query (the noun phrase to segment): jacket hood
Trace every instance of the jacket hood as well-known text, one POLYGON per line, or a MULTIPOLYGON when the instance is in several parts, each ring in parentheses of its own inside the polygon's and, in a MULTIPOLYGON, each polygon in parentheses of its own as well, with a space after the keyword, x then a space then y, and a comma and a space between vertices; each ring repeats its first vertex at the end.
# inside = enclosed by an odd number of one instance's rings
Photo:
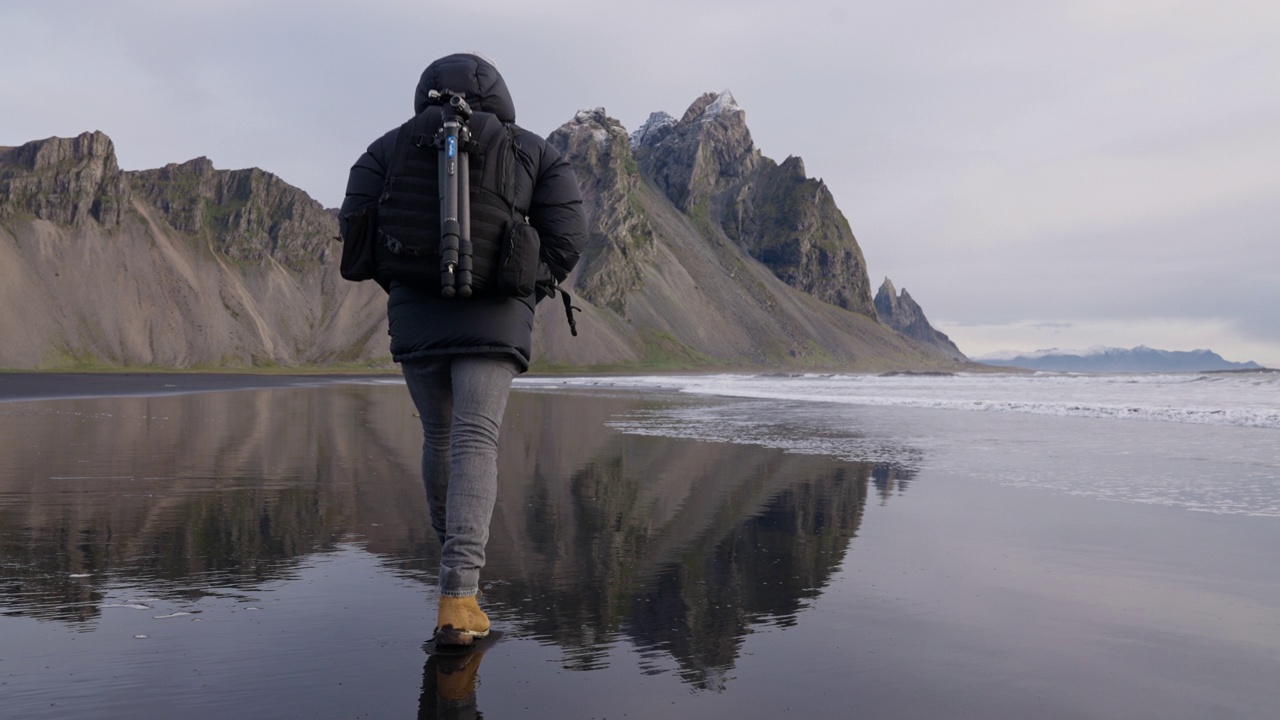
POLYGON ((504 80, 495 67, 488 60, 473 54, 454 54, 439 59, 430 64, 422 74, 415 93, 415 114, 423 112, 428 105, 428 94, 429 90, 462 92, 473 110, 488 112, 494 114, 504 123, 515 122, 515 107, 504 80))

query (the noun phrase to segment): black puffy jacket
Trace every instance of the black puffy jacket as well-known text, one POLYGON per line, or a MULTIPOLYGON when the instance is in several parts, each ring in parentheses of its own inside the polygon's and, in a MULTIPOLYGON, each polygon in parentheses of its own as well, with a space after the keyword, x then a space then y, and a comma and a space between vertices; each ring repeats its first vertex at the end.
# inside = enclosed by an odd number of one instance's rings
MULTIPOLYGON (((585 239, 586 225, 580 189, 570 165, 540 137, 515 125, 515 108, 503 78, 484 58, 462 53, 436 60, 423 72, 415 94, 415 113, 424 112, 430 90, 464 92, 472 109, 490 113, 514 127, 518 158, 533 183, 521 184, 530 197, 519 198, 516 205, 529 208, 529 222, 539 233, 542 258, 560 279, 575 267, 585 239)), ((483 294, 464 299, 443 297, 393 281, 387 286, 389 330, 393 360, 400 362, 436 355, 467 353, 503 354, 512 356, 525 371, 530 363, 535 296, 503 297, 483 294)), ((383 191, 385 177, 393 157, 397 127, 373 142, 351 169, 341 213, 342 217, 376 202, 383 191)))

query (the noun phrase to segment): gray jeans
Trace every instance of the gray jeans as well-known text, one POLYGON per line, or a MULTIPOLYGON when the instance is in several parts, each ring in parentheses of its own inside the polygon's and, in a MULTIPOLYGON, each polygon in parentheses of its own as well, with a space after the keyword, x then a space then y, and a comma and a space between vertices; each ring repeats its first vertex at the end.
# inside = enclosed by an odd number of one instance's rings
POLYGON ((432 526, 441 543, 440 594, 459 598, 476 594, 497 493, 497 443, 511 384, 519 369, 512 358, 480 355, 454 355, 429 358, 402 363, 402 371, 421 420, 424 435, 422 471, 432 526))

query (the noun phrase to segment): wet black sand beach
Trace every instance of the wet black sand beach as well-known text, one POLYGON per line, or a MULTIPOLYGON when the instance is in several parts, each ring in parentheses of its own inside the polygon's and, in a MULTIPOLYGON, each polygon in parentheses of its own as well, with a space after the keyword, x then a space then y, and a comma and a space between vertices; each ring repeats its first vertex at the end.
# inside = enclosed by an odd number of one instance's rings
POLYGON ((77 397, 103 397, 125 395, 158 395, 280 387, 300 387, 373 378, 397 378, 395 374, 379 375, 353 375, 309 374, 305 375, 210 373, 52 373, 0 372, 0 400, 32 400, 77 397))
POLYGON ((484 717, 1271 718, 1280 698, 1280 572, 1273 558, 1280 536, 1275 519, 1205 514, 1000 485, 933 461, 905 433, 862 461, 792 453, 757 445, 622 434, 611 422, 695 403, 733 403, 662 395, 515 392, 505 421, 500 480, 483 600, 501 636, 486 653, 465 664, 443 665, 423 651, 434 618, 436 549, 426 525, 417 472, 420 431, 403 386, 260 377, 238 385, 227 375, 174 388, 166 374, 158 391, 152 378, 49 376, 52 389, 0 403, 0 713, 14 718, 465 717, 476 708, 484 717))

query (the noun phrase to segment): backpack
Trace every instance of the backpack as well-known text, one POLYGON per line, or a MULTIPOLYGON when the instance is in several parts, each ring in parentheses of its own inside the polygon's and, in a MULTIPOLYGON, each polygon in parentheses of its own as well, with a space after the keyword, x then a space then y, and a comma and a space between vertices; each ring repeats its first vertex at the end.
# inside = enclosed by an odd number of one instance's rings
POLYGON ((533 293, 539 262, 539 239, 526 217, 533 179, 516 153, 515 128, 489 113, 475 111, 465 120, 456 147, 444 164, 440 162, 446 112, 441 104, 433 104, 401 126, 396 136, 382 194, 377 205, 377 227, 374 242, 374 263, 378 277, 394 279, 449 297, 479 294, 521 296, 533 293), (442 230, 442 217, 447 216, 444 188, 449 181, 447 166, 456 161, 455 171, 466 184, 458 190, 462 235, 462 258, 452 255, 441 244, 458 231, 442 230))
POLYGON ((441 267, 442 216, 448 216, 441 190, 447 179, 439 159, 446 112, 438 100, 398 129, 382 194, 376 204, 344 217, 343 247, 340 269, 343 278, 353 281, 373 279, 386 289, 392 279, 450 297, 464 297, 484 293, 522 297, 536 294, 535 301, 560 294, 572 336, 578 335, 571 298, 541 258, 539 233, 529 224, 524 199, 531 199, 534 179, 521 159, 514 137, 518 129, 487 112, 469 113, 466 132, 455 149, 466 153, 466 191, 461 216, 468 218, 469 252, 459 252, 468 262, 458 258, 458 287, 468 286, 470 293, 447 292, 441 267))

